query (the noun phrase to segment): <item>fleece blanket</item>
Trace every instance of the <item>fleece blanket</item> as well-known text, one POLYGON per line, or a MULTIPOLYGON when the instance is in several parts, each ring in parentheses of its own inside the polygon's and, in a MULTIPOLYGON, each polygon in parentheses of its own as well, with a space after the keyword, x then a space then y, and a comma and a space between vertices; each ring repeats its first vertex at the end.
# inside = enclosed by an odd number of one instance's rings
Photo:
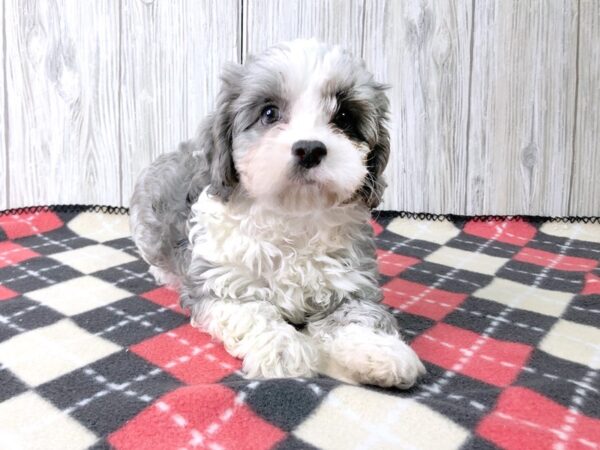
POLYGON ((178 308, 178 293, 156 285, 130 241, 126 211, 61 207, 7 212, 0 216, 0 449, 249 449, 578 449, 600 449, 600 225, 578 221, 567 223, 528 219, 411 218, 401 214, 381 214, 373 219, 385 304, 394 312, 407 340, 424 361, 429 373, 410 391, 351 385, 333 378, 252 380, 240 373, 240 361, 228 355, 221 344, 189 325, 186 313, 178 308))

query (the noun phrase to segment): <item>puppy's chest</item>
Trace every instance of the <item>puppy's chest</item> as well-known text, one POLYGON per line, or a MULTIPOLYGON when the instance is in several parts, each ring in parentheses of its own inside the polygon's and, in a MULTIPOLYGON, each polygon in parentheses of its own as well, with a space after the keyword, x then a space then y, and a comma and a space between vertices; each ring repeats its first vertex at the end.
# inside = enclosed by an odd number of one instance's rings
POLYGON ((256 281, 261 281, 274 288, 284 289, 295 286, 303 286, 307 288, 324 288, 330 286, 331 276, 354 269, 358 263, 352 257, 348 249, 353 244, 341 230, 314 230, 314 224, 306 224, 303 228, 297 221, 293 227, 286 228, 283 223, 257 227, 235 221, 220 221, 219 227, 211 226, 207 227, 204 242, 198 249, 201 255, 215 266, 228 267, 233 270, 241 270, 256 281))
POLYGON ((328 225, 316 223, 314 218, 289 219, 278 217, 266 217, 258 218, 228 214, 226 210, 221 210, 216 214, 204 215, 199 222, 201 229, 197 229, 194 242, 194 255, 204 258, 213 268, 208 271, 205 288, 220 297, 268 301, 276 305, 287 319, 299 323, 308 316, 329 310, 350 294, 373 282, 369 273, 362 271, 362 259, 353 249, 353 236, 361 231, 358 223, 336 223, 328 225))

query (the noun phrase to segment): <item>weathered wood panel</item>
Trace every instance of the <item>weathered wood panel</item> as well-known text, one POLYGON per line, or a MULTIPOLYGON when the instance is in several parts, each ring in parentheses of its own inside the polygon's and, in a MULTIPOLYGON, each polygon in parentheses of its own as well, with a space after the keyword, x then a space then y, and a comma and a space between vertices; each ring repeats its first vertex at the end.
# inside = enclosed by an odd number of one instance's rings
POLYGON ((5 101, 5 94, 4 65, 5 61, 4 54, 5 32, 4 17, 4 0, 1 2, 0 7, 0 210, 8 208, 8 157, 6 147, 6 137, 5 124, 6 120, 5 113, 6 106, 5 101))
POLYGON ((331 0, 243 0, 243 20, 244 40, 243 51, 244 55, 262 51, 272 45, 282 41, 298 38, 309 38, 314 37, 331 44, 340 44, 356 54, 360 54, 363 30, 363 1, 331 0))
POLYGON ((391 84, 393 154, 387 172, 389 184, 383 208, 419 211, 482 214, 600 215, 600 110, 600 2, 593 0, 354 0, 176 0, 81 0, 2 0, 0 11, 0 171, 0 208, 49 203, 102 203, 127 205, 135 177, 148 162, 192 135, 201 119, 212 109, 222 64, 261 50, 277 42, 298 37, 315 37, 361 54, 378 79, 391 84))
POLYGON ((9 206, 55 203, 102 203, 115 204, 119 203, 118 92, 118 50, 119 18, 118 3, 111 0, 62 1, 4 0, 6 49, 5 53, 8 122, 9 194, 9 206))
POLYGON ((225 61, 239 61, 239 0, 202 1, 186 0, 179 1, 159 0, 154 1, 124 0, 122 6, 121 64, 122 68, 121 93, 122 204, 127 205, 138 172, 160 154, 175 149, 178 143, 192 136, 203 117, 212 109, 213 101, 219 87, 219 72, 225 61))
POLYGON ((577 0, 505 0, 501 1, 476 1, 474 15, 474 37, 470 120, 467 213, 472 214, 484 213, 566 215, 568 207, 574 136, 577 36, 577 0))
POLYGON ((465 186, 467 157, 466 150, 469 95, 470 47, 472 14, 470 1, 434 0, 386 1, 368 0, 366 4, 364 55, 368 66, 374 69, 377 78, 390 83, 392 154, 387 172, 389 186, 384 199, 384 208, 414 211, 465 213, 465 186))
POLYGON ((600 3, 596 0, 582 0, 580 4, 579 35, 578 74, 577 119, 574 146, 574 159, 571 188, 572 186, 569 214, 574 215, 600 215, 600 3))

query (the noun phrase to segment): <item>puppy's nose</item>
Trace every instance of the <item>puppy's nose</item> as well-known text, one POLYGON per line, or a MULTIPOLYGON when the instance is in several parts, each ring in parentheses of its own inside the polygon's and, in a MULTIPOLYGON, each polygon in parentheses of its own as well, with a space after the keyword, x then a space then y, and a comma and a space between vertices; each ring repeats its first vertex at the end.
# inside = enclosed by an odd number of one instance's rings
POLYGON ((317 166, 326 155, 327 154, 327 150, 324 144, 320 141, 312 140, 313 141, 302 140, 293 144, 292 151, 297 163, 301 166, 307 169, 317 166))

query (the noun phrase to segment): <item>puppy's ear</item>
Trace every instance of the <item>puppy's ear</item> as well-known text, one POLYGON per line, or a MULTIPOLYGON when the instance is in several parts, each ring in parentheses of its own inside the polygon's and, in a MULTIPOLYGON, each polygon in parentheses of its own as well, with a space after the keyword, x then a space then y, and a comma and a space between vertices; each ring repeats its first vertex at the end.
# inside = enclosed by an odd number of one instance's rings
POLYGON ((237 172, 234 165, 232 144, 233 124, 235 113, 232 104, 239 97, 241 90, 240 81, 243 75, 243 66, 231 63, 225 66, 221 76, 222 85, 216 101, 216 107, 215 111, 208 121, 204 133, 206 140, 205 145, 207 158, 210 168, 210 183, 209 194, 220 197, 223 201, 227 201, 239 181, 237 172))
POLYGON ((361 194, 367 205, 371 208, 375 208, 381 203, 384 191, 387 185, 383 177, 384 170, 387 165, 390 153, 390 143, 389 132, 387 126, 389 111, 389 100, 385 92, 389 87, 385 85, 377 83, 373 83, 372 87, 374 92, 373 99, 376 109, 377 138, 375 143, 371 147, 367 159, 368 174, 361 189, 361 194))

